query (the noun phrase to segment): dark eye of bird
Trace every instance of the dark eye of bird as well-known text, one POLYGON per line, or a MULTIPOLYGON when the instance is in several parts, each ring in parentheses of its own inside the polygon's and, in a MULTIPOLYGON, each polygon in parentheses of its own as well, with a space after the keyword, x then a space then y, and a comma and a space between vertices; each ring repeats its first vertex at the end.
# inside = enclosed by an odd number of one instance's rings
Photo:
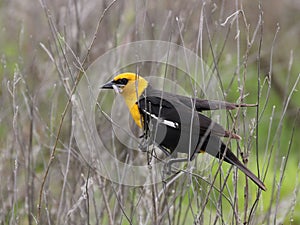
POLYGON ((124 78, 120 79, 119 79, 114 82, 117 84, 126 85, 128 83, 128 79, 124 78))

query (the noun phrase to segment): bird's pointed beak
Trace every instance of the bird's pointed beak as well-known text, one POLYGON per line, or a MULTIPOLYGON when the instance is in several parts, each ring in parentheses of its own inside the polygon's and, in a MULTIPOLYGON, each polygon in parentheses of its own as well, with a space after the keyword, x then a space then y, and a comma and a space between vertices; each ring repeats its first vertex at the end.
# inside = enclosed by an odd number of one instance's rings
POLYGON ((114 85, 113 81, 111 81, 107 83, 102 86, 101 85, 101 89, 113 89, 113 85, 114 85))

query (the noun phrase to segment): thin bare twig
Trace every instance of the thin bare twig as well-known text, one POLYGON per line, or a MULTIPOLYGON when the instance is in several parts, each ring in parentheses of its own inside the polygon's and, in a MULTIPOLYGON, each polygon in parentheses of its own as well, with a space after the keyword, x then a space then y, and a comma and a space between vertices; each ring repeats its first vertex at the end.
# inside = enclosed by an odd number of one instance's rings
MULTIPOLYGON (((50 156, 49 160, 42 182, 40 190, 38 204, 38 209, 37 220, 40 224, 41 212, 41 210, 42 196, 45 183, 48 176, 49 171, 55 157, 56 149, 60 135, 62 130, 62 126, 67 113, 69 107, 71 103, 71 98, 72 96, 75 92, 79 82, 80 81, 83 74, 83 72, 79 71, 77 76, 73 87, 70 93, 68 100, 62 113, 61 116, 57 133, 57 136, 52 150, 50 156)), ((97 35, 100 29, 100 25, 103 19, 107 12, 114 4, 118 0, 113 0, 104 10, 99 19, 96 28, 93 39, 92 40, 89 46, 86 54, 85 57, 80 65, 83 65, 80 67, 84 68, 83 64, 84 65, 90 54, 90 52, 94 44, 97 37, 97 35)), ((48 21, 52 23, 52 18, 49 14, 48 12, 48 8, 45 3, 44 0, 41 0, 41 4, 44 11, 46 15, 48 21)))

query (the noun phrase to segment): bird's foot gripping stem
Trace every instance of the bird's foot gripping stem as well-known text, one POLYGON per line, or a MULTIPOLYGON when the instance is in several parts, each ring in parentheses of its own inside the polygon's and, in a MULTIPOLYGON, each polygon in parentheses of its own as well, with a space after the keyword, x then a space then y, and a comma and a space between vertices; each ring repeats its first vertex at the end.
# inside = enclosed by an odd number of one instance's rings
MULTIPOLYGON (((172 164, 176 163, 185 162, 189 161, 189 158, 173 158, 171 159, 165 163, 164 168, 164 172, 168 175, 170 175, 172 171, 172 164)), ((179 171, 175 171, 173 172, 177 172, 179 171)))

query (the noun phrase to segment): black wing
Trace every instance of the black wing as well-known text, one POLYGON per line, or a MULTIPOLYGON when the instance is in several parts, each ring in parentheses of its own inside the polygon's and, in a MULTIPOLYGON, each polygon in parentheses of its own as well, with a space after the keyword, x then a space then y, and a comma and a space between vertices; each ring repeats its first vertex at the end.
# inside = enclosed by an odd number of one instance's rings
POLYGON ((239 104, 227 102, 226 101, 210 100, 195 98, 193 96, 189 97, 180 95, 173 94, 168 92, 164 92, 154 89, 150 86, 149 85, 148 91, 149 93, 155 95, 153 96, 161 97, 161 96, 167 99, 176 99, 176 101, 180 102, 190 108, 195 108, 195 110, 199 112, 211 110, 218 110, 222 109, 231 110, 236 109, 240 107, 254 107, 258 105, 256 104, 239 104))
POLYGON ((167 125, 169 124, 174 127, 172 128, 183 129, 188 133, 191 128, 195 130, 199 129, 200 135, 205 135, 205 133, 209 133, 217 136, 224 137, 228 136, 229 132, 225 131, 222 126, 213 121, 209 118, 192 109, 187 103, 189 101, 192 105, 191 99, 187 97, 182 96, 178 96, 170 93, 164 92, 148 87, 140 98, 138 102, 139 108, 142 114, 147 115, 148 117, 152 115, 152 118, 156 118, 162 120, 159 122, 163 122, 167 125), (185 105, 183 99, 186 98, 185 105))
POLYGON ((181 102, 189 107, 191 107, 195 104, 195 108, 198 112, 210 110, 217 110, 221 109, 232 110, 241 107, 253 107, 258 105, 256 104, 237 104, 223 101, 211 100, 205 100, 194 98, 189 98, 185 96, 179 96, 178 98, 181 102))

